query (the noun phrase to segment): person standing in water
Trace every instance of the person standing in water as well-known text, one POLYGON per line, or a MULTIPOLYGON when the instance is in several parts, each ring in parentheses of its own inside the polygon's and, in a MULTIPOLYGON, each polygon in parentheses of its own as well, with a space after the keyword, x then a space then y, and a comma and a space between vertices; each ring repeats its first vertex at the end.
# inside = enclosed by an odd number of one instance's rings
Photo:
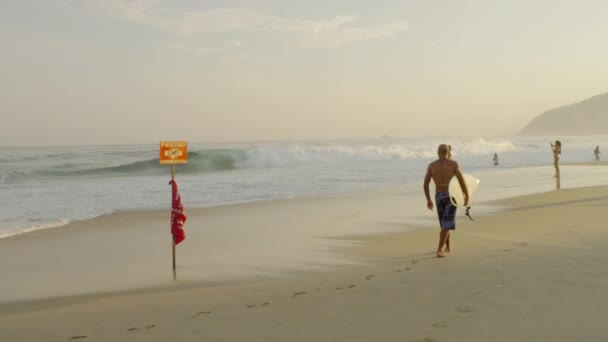
POLYGON ((599 144, 594 150, 595 162, 599 162, 600 160, 600 153, 601 155, 599 148, 599 144))
POLYGON ((451 145, 447 145, 447 157, 446 157, 449 161, 452 157, 452 152, 451 154, 452 149, 451 145))
POLYGON ((457 162, 447 158, 449 149, 447 145, 441 144, 438 148, 438 159, 429 164, 424 180, 423 189, 426 197, 428 210, 433 210, 434 206, 430 196, 429 185, 432 179, 435 185, 435 202, 441 230, 440 229, 439 242, 436 253, 437 257, 444 257, 451 251, 450 244, 450 230, 455 230, 455 223, 456 207, 451 203, 448 188, 449 182, 453 176, 456 176, 462 189, 465 201, 464 205, 468 205, 468 192, 461 172, 457 162))
POLYGON ((555 143, 556 144, 550 143, 554 157, 555 177, 559 177, 560 175, 559 164, 559 160, 561 152, 561 142, 558 140, 556 140, 555 143))
POLYGON ((498 165, 499 165, 499 161, 498 157, 496 153, 494 153, 493 160, 495 166, 498 165))

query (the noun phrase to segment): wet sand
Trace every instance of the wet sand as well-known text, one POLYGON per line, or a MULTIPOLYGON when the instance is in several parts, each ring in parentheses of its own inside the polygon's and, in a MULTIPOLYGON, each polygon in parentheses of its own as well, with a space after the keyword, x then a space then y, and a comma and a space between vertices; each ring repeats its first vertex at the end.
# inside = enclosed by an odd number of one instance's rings
MULTIPOLYGON (((303 202, 296 202, 287 216, 278 215, 276 219, 317 225, 314 230, 336 229, 336 236, 323 238, 338 241, 331 245, 332 254, 349 261, 335 267, 302 269, 233 281, 169 283, 165 286, 6 304, 0 305, 0 341, 395 341, 514 341, 518 340, 599 341, 607 334, 601 301, 608 293, 608 277, 605 273, 608 212, 608 186, 561 190, 498 201, 505 210, 469 221, 459 215, 457 228, 452 237, 453 250, 450 257, 439 259, 433 255, 439 233, 436 228, 394 232, 379 228, 399 223, 401 213, 390 196, 369 199, 370 216, 343 216, 353 211, 347 197, 328 198, 322 205, 340 219, 314 218, 303 202), (378 226, 378 234, 339 235, 339 222, 345 225, 378 226)), ((49 255, 42 242, 61 234, 84 235, 93 233, 66 230, 26 235, 3 244, 2 248, 12 248, 15 257, 28 259, 16 247, 27 241, 40 240, 40 255, 49 255)), ((249 214, 234 217, 226 207, 214 213, 219 217, 230 217, 235 225, 267 213, 265 206, 251 205, 249 214)), ((131 234, 120 222, 113 222, 118 234, 131 234)), ((167 220, 162 214, 157 220, 167 220)), ((77 278, 65 282, 79 282, 77 278)), ((13 270, 4 270, 9 276, 13 270)))

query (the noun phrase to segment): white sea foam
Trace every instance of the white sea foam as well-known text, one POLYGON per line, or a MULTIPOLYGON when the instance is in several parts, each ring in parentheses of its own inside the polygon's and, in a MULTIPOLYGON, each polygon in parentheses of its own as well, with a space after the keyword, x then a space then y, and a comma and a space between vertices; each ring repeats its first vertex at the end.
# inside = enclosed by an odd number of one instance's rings
MULTIPOLYGON (((489 138, 445 138, 383 139, 364 141, 337 141, 240 144, 190 144, 191 156, 188 165, 177 165, 177 177, 186 208, 203 207, 234 203, 348 192, 381 187, 394 184, 419 183, 427 164, 435 158, 438 143, 452 144, 454 158, 458 160, 463 170, 474 173, 497 172, 501 170, 546 165, 547 173, 551 174, 552 157, 548 142, 555 141, 555 137, 489 138), (498 152, 501 164, 496 168, 490 158, 498 152)), ((157 145, 122 146, 0 149, 0 189, 5 200, 0 208, 0 238, 33 230, 50 228, 120 210, 169 208, 170 204, 169 186, 170 168, 157 163, 157 145)), ((608 146, 608 137, 563 137, 562 163, 592 161, 594 145, 608 146)), ((576 171, 581 178, 593 177, 593 181, 602 179, 600 174, 588 174, 576 171)), ((481 193, 492 186, 482 179, 481 193)), ((562 185, 574 184, 571 180, 562 179, 562 185)), ((514 187, 519 188, 515 179, 510 181, 514 187)))
POLYGON ((38 224, 30 223, 26 223, 19 225, 15 225, 11 227, 4 227, 0 228, 0 238, 5 238, 7 237, 45 229, 60 227, 70 223, 70 220, 64 219, 59 219, 52 222, 38 224))
MULTIPOLYGON (((276 145, 264 145, 245 148, 246 158, 236 163, 240 167, 253 167, 258 168, 299 164, 356 161, 378 161, 424 159, 436 157, 437 142, 425 142, 409 141, 381 142, 357 142, 348 144, 342 143, 327 143, 321 144, 317 143, 276 145)), ((483 138, 476 138, 457 142, 453 144, 454 155, 467 156, 486 155, 490 153, 497 153, 517 151, 519 149, 513 143, 505 139, 487 140, 483 138)))

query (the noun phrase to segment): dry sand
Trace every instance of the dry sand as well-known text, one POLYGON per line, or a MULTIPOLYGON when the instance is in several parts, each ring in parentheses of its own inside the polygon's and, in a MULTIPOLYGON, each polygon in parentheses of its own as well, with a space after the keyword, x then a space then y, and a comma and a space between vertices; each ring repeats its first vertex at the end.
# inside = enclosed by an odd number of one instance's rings
MULTIPOLYGON (((608 276, 606 272, 608 236, 608 186, 557 191, 505 200, 499 204, 510 207, 505 212, 476 217, 473 223, 460 216, 458 226, 452 237, 453 251, 449 257, 440 259, 433 257, 439 229, 422 229, 409 232, 343 237, 349 241, 359 240, 365 243, 337 248, 339 252, 361 263, 330 270, 289 273, 267 279, 209 284, 185 284, 179 287, 127 291, 59 298, 50 300, 0 305, 0 341, 341 341, 603 341, 608 335, 608 328, 604 323, 604 304, 608 294, 608 276)), ((335 198, 335 207, 343 207, 339 198, 335 198)), ((293 222, 305 219, 294 214, 293 222)))

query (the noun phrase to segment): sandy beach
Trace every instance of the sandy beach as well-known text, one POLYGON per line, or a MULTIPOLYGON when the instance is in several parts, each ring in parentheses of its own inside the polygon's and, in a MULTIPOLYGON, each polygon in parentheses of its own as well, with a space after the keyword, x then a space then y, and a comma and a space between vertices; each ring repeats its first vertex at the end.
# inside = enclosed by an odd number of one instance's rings
MULTIPOLYGON (((401 214, 392 196, 371 198, 367 216, 352 214, 363 208, 348 209, 354 200, 348 196, 328 198, 322 204, 345 224, 377 225, 380 233, 371 235, 338 236, 330 239, 339 242, 330 248, 345 261, 340 266, 294 271, 220 282, 169 282, 164 286, 6 303, 0 306, 0 341, 373 341, 601 341, 608 332, 603 322, 602 298, 608 293, 608 278, 605 273, 608 213, 603 209, 608 205, 607 187, 585 187, 518 197, 497 202, 505 211, 476 217, 472 223, 460 215, 453 239, 453 251, 449 257, 440 259, 434 257, 438 229, 419 229, 396 233, 380 229, 386 222, 398 222, 401 214)), ((59 230, 27 234, 2 241, 3 252, 11 248, 15 256, 25 258, 17 246, 60 236, 67 246, 78 241, 79 235, 67 227, 59 230)), ((268 220, 268 205, 245 205, 217 209, 213 214, 220 218, 230 216, 236 226, 252 219, 268 220), (234 210, 247 213, 236 218, 229 213, 234 210)), ((303 200, 285 204, 292 222, 309 222, 311 206, 303 200)), ((329 229, 336 222, 321 215, 311 222, 329 229)), ((65 279, 66 287, 78 283, 78 279, 65 279)), ((111 224, 122 227, 119 215, 111 224)), ((38 287, 44 287, 44 281, 36 278, 38 287)), ((97 227, 90 227, 89 235, 96 232, 97 227)), ((196 222, 196 212, 189 217, 196 222)))
POLYGON ((2 24, 0 162, 0 342, 269 342, 573 342, 608 342, 604 303, 608 295, 608 103, 606 49, 608 1, 464 1, 269 1, 38 0, 0 2, 2 24), (472 208, 459 208, 453 233, 440 228, 452 228, 459 183, 472 208))

